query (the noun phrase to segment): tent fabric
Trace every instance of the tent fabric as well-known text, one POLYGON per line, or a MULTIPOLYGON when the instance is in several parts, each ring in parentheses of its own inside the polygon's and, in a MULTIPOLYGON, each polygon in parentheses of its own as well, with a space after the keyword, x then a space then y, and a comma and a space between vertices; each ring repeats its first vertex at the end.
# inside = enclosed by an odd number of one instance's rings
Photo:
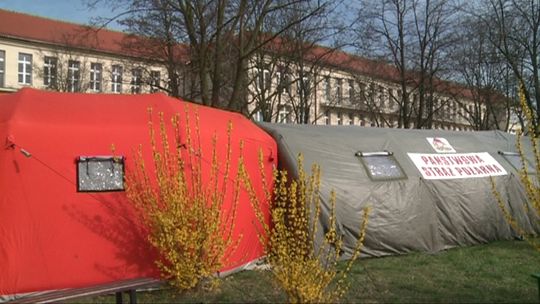
MULTIPOLYGON (((508 175, 493 177, 500 193, 509 203, 509 209, 529 233, 538 234, 540 230, 538 218, 525 212, 521 202, 526 202, 526 195, 518 179, 518 172, 497 151, 515 152, 516 136, 499 131, 463 132, 436 130, 410 130, 373 128, 354 126, 324 126, 277 124, 262 123, 261 126, 275 138, 278 144, 280 167, 289 171, 294 175, 298 175, 296 156, 301 153, 304 159, 305 171, 309 172, 310 164, 317 163, 321 168, 321 203, 323 212, 318 220, 321 230, 328 229, 330 209, 329 198, 332 189, 336 191, 336 216, 338 231, 344 236, 344 258, 349 257, 358 238, 364 207, 372 206, 363 253, 364 256, 381 256, 419 251, 432 253, 453 247, 471 245, 502 239, 511 239, 519 236, 508 225, 493 195, 489 177, 437 180, 425 179, 406 153, 436 153, 426 138, 445 138, 458 153, 487 152, 507 171, 508 175), (371 181, 359 157, 355 156, 356 151, 377 152, 386 150, 391 151, 406 175, 405 179, 395 180, 371 181)), ((322 242, 322 236, 318 235, 318 242, 322 242)))
MULTIPOLYGON (((217 136, 217 155, 225 155, 227 147, 227 126, 230 121, 233 127, 231 138, 232 161, 230 176, 236 175, 236 161, 240 156, 240 141, 244 142, 243 156, 249 173, 254 177, 258 195, 263 195, 259 179, 258 151, 263 150, 268 177, 276 162, 274 158, 277 154, 275 141, 257 126, 239 114, 198 106, 160 94, 133 95, 56 93, 23 88, 19 93, 0 96, 0 220, 0 295, 7 296, 39 291, 80 287, 139 277, 158 277, 158 272, 154 262, 158 254, 148 244, 146 231, 138 221, 133 208, 123 191, 107 192, 77 192, 77 157, 82 156, 96 156, 111 155, 111 145, 115 146, 115 155, 125 157, 125 169, 128 173, 134 165, 134 150, 142 143, 146 162, 150 161, 148 122, 148 108, 153 108, 155 125, 158 112, 163 112, 166 123, 176 114, 191 116, 192 132, 195 132, 195 116, 199 115, 200 135, 194 142, 202 147, 203 170, 209 170, 213 135, 217 136)), ((241 192, 237 209, 237 214, 232 238, 239 241, 238 247, 225 262, 224 272, 240 268, 261 257, 264 252, 253 225, 256 220, 247 193, 241 192)), ((227 189, 231 192, 233 185, 230 177, 227 189)), ((219 174, 223 176, 224 166, 222 162, 219 174)), ((227 193, 228 200, 233 194, 227 193)))

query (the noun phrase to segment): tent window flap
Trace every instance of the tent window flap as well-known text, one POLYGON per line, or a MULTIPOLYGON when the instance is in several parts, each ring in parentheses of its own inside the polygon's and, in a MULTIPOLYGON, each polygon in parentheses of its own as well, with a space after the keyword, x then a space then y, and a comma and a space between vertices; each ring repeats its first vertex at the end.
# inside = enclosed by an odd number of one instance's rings
MULTIPOLYGON (((523 168, 521 157, 519 153, 515 152, 498 151, 498 154, 502 155, 508 163, 510 163, 517 171, 521 171, 523 168)), ((527 157, 526 162, 527 168, 527 173, 530 174, 536 174, 536 171, 530 160, 527 157)))
POLYGON ((402 179, 408 178, 407 177, 403 170, 391 152, 386 151, 378 152, 360 152, 360 151, 355 154, 358 158, 359 157, 370 179, 374 181, 384 181, 402 179))
POLYGON ((124 157, 102 156, 89 157, 87 156, 80 156, 77 161, 77 176, 78 182, 77 187, 79 192, 93 192, 116 191, 124 191, 124 157))

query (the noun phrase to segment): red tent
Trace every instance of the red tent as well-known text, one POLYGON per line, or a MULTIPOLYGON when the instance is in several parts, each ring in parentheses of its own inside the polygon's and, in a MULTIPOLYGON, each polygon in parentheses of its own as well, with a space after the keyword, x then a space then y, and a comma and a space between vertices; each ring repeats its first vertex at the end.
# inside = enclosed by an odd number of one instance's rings
MULTIPOLYGON (((115 155, 125 157, 124 168, 128 173, 133 163, 133 149, 140 144, 149 145, 147 108, 153 108, 154 113, 163 112, 167 122, 176 112, 183 116, 188 103, 159 94, 136 95, 79 94, 46 92, 25 88, 18 93, 0 96, 0 168, 0 297, 29 292, 78 287, 132 278, 158 275, 153 262, 156 255, 146 241, 147 237, 137 222, 132 206, 127 200, 125 192, 115 187, 122 184, 122 170, 116 172, 104 155, 111 155, 111 144, 115 146, 115 155), (93 170, 95 165, 113 169, 116 179, 107 184, 84 179, 80 171, 93 170)), ((235 163, 239 156, 240 140, 245 142, 244 155, 247 168, 252 177, 260 177, 257 152, 262 148, 267 166, 266 176, 271 176, 272 165, 276 163, 276 144, 271 137, 241 115, 206 107, 190 105, 189 112, 197 111, 200 118, 201 145, 204 155, 211 156, 211 138, 215 133, 218 137, 218 155, 225 153, 228 121, 233 123, 231 176, 237 173, 235 163)), ((263 253, 254 225, 257 221, 246 193, 241 193, 233 238, 241 237, 240 244, 223 270, 236 269, 260 257, 263 253)), ((259 195, 263 195, 260 180, 253 180, 259 195)))

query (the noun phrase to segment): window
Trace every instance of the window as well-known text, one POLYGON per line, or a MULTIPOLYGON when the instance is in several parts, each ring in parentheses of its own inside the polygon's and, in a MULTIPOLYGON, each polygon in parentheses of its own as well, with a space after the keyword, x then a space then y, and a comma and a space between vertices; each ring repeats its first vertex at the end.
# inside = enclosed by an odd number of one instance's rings
POLYGON ((338 113, 337 118, 337 123, 338 125, 342 125, 343 123, 343 113, 338 113))
POLYGON ((131 89, 131 93, 134 94, 139 94, 141 93, 142 75, 142 70, 139 68, 137 68, 132 70, 131 89))
POLYGON ((309 123, 309 118, 310 116, 309 111, 309 107, 304 106, 304 107, 299 108, 295 113, 296 121, 296 123, 302 124, 306 124, 309 123))
POLYGON ((366 88, 366 84, 361 82, 358 85, 358 95, 360 99, 361 100, 365 100, 367 95, 366 88))
POLYGON ((80 156, 77 161, 77 177, 78 181, 77 188, 78 192, 92 192, 115 191, 119 191, 124 190, 124 157, 102 156, 96 156, 92 157, 84 156, 80 156))
POLYGON ((160 72, 158 71, 151 71, 150 74, 151 81, 150 82, 151 89, 149 90, 153 93, 157 92, 159 91, 161 79, 160 78, 160 72))
POLYGON ((304 100, 308 98, 310 94, 310 77, 308 76, 304 76, 300 78, 297 84, 297 93, 299 97, 304 99, 304 100))
POLYGON ((122 66, 118 65, 114 65, 112 66, 111 77, 111 91, 114 93, 122 93, 122 78, 123 70, 122 66))
POLYGON ((387 102, 386 97, 384 93, 384 89, 383 87, 379 85, 378 88, 378 96, 380 101, 381 109, 379 110, 383 111, 387 110, 386 109, 387 104, 385 103, 387 102))
POLYGON ((71 92, 79 92, 80 90, 80 63, 79 61, 69 60, 68 63, 68 91, 71 92))
POLYGON ((350 125, 354 125, 354 118, 352 114, 348 114, 348 124, 350 125))
POLYGON ((289 123, 289 116, 290 112, 288 108, 283 106, 279 108, 278 115, 278 123, 289 123))
POLYGON ((385 151, 377 152, 365 152, 359 151, 355 153, 355 156, 359 157, 365 169, 367 174, 371 180, 376 181, 383 181, 403 179, 407 178, 403 170, 397 161, 394 157, 392 152, 385 151))
POLYGON ((101 92, 102 90, 102 64, 98 63, 91 63, 90 76, 90 89, 95 92, 101 92))
POLYGON ((329 103, 331 102, 331 82, 330 77, 326 76, 324 79, 324 97, 326 102, 329 103))
POLYGON ((258 82, 259 90, 261 91, 265 91, 270 90, 271 86, 271 82, 270 71, 266 69, 260 69, 259 72, 258 78, 259 84, 258 82))
POLYGON ((446 120, 449 116, 449 106, 447 101, 445 101, 442 108, 443 109, 442 118, 446 120))
POLYGON ((324 117, 324 121, 326 125, 330 125, 331 124, 330 117, 330 112, 328 109, 326 112, 325 110, 324 117))
POLYGON ((288 74, 283 73, 279 72, 281 73, 278 73, 279 85, 279 92, 281 95, 284 91, 288 94, 290 94, 290 78, 288 74))
POLYGON ((1 50, 0 51, 0 87, 4 87, 5 85, 5 51, 1 50))
MULTIPOLYGON (((498 151, 498 154, 503 156, 507 162, 511 164, 517 171, 521 171, 523 168, 523 166, 520 154, 516 152, 512 152, 498 151)), ((528 159, 525 160, 527 166, 526 170, 528 174, 536 174, 536 171, 530 160, 528 159)))
POLYGON ((58 61, 56 57, 51 57, 47 56, 44 58, 43 77, 44 85, 49 88, 53 88, 53 89, 57 88, 57 61, 58 61))
POLYGON ((32 84, 32 56, 31 54, 19 53, 18 62, 18 82, 19 84, 30 85, 32 84))
POLYGON ((434 118, 438 119, 439 118, 441 117, 440 109, 440 105, 441 103, 440 99, 434 99, 433 104, 434 118))
POLYGON ((355 100, 356 96, 354 84, 354 80, 350 79, 349 81, 348 79, 348 92, 349 100, 351 103, 355 100))
POLYGON ((341 78, 337 78, 336 81, 336 89, 337 103, 340 104, 342 103, 343 95, 343 81, 341 78))
POLYGON ((262 122, 263 120, 262 110, 261 112, 260 110, 256 112, 253 118, 254 120, 254 121, 258 122, 262 122))

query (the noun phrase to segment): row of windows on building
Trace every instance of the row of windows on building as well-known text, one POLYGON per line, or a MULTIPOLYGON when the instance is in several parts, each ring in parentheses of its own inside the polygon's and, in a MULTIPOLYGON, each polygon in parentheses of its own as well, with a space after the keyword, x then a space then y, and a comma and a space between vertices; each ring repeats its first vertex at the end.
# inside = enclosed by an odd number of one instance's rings
MULTIPOLYGON (((401 90, 389 88, 371 83, 370 84, 361 82, 354 79, 348 79, 328 76, 324 76, 322 83, 322 102, 336 106, 348 104, 353 105, 362 101, 371 100, 374 104, 369 107, 378 112, 390 112, 398 109, 398 101, 401 95, 401 90), (344 94, 344 83, 347 83, 348 94, 344 94)), ((484 105, 477 107, 472 104, 464 104, 455 100, 445 100, 441 98, 434 99, 433 108, 436 118, 454 121, 460 118, 469 119, 480 116, 486 110, 484 105)), ((291 82, 291 76, 276 71, 276 88, 280 94, 284 92, 291 93, 290 87, 292 82, 296 82, 297 91, 296 94, 300 96, 309 97, 313 87, 312 77, 308 75, 299 78, 291 82)), ((272 89, 272 78, 269 69, 259 69, 257 89, 267 91, 272 89)), ((410 97, 414 105, 418 100, 418 94, 413 93, 410 97)))
MULTIPOLYGON (((58 57, 46 56, 44 58, 42 73, 44 86, 49 88, 58 89, 61 81, 65 85, 65 89, 70 92, 79 92, 87 89, 93 92, 102 92, 108 90, 103 85, 103 64, 98 62, 91 62, 90 66, 88 82, 83 89, 82 74, 84 71, 81 61, 75 60, 68 60, 67 67, 67 71, 64 75, 60 75, 59 62, 58 57)), ((23 85, 33 85, 33 58, 32 54, 22 53, 18 53, 18 84, 23 85)), ((110 86, 109 90, 114 93, 123 93, 123 87, 124 69, 122 65, 114 64, 110 67, 109 80, 110 86)), ((141 93, 143 82, 143 71, 140 67, 131 69, 130 92, 133 94, 141 93)), ((0 50, 0 87, 5 87, 6 63, 5 51, 0 50)), ((151 92, 157 91, 160 86, 160 71, 150 71, 150 84, 151 92)))
MULTIPOLYGON (((367 87, 375 88, 375 85, 372 85, 359 82, 353 79, 347 79, 336 77, 324 76, 322 83, 323 87, 323 97, 327 103, 333 102, 339 104, 365 94, 367 87), (344 83, 348 82, 348 95, 344 95, 344 83)), ((301 94, 310 95, 311 91, 317 85, 312 80, 310 73, 303 72, 297 79, 293 79, 288 73, 275 72, 276 83, 275 86, 279 93, 288 92, 290 95, 291 91, 291 83, 296 83, 297 94, 301 94)), ((262 90, 271 90, 272 86, 272 77, 271 72, 267 69, 259 69, 257 85, 257 89, 262 90)), ((384 88, 379 85, 380 96, 382 96, 384 88)))
MULTIPOLYGON (((341 111, 337 111, 325 110, 321 119, 322 123, 328 125, 355 125, 362 126, 377 127, 378 125, 375 119, 370 119, 364 115, 356 115, 351 112, 345 113, 341 111)), ((282 106, 278 109, 276 122, 281 123, 292 123, 298 121, 298 119, 294 119, 291 109, 287 106, 282 106)), ((447 124, 440 122, 436 122, 433 127, 435 129, 461 131, 469 131, 473 129, 467 126, 452 124, 447 124)), ((386 121, 379 121, 380 126, 387 127, 398 127, 398 122, 396 118, 389 117, 386 121)), ((255 121, 262 121, 262 116, 259 111, 255 116, 255 121)))
MULTIPOLYGON (((301 77, 297 80, 292 79, 289 74, 286 73, 276 72, 276 82, 275 87, 279 94, 286 94, 291 95, 292 93, 291 87, 292 83, 296 83, 296 92, 297 96, 309 97, 311 90, 311 78, 308 76, 301 77)), ((272 88, 273 77, 268 69, 259 69, 257 76, 256 88, 260 93, 265 92, 269 92, 272 88)))

